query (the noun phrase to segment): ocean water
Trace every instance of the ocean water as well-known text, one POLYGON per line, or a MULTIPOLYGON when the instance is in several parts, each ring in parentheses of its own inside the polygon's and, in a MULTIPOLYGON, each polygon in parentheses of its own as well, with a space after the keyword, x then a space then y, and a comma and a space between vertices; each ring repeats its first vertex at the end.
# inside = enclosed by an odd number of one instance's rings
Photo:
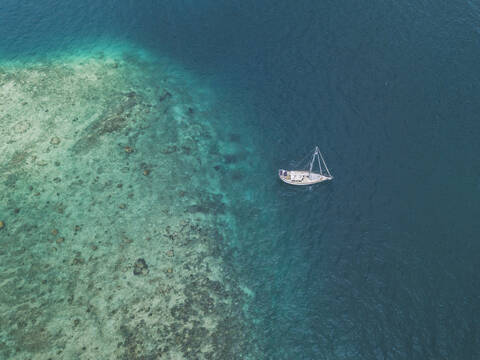
POLYGON ((478 359, 480 355, 480 178, 480 126, 478 122, 480 85, 480 7, 473 1, 300 1, 102 1, 79 2, 44 0, 18 2, 6 0, 0 4, 0 122, 4 141, 0 166, 1 275, 0 280, 0 356, 6 359, 50 358, 201 359, 478 359), (335 180, 307 188, 288 187, 277 179, 277 169, 293 166, 319 144, 335 180), (132 275, 143 264, 136 259, 144 258, 149 267, 149 274, 132 275))

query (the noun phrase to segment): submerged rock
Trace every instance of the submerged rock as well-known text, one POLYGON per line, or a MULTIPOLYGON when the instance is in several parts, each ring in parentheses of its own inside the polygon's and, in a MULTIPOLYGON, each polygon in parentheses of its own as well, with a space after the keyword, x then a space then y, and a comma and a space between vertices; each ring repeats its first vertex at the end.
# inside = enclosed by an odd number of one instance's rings
POLYGON ((178 149, 176 145, 170 145, 165 148, 161 150, 161 153, 168 155, 169 154, 175 153, 178 149))
POLYGON ((60 138, 55 136, 56 137, 51 138, 50 142, 52 145, 56 145, 60 144, 61 141, 60 138))
POLYGON ((133 274, 136 275, 147 275, 149 272, 148 266, 143 258, 138 258, 140 259, 137 259, 134 265, 133 274))
POLYGON ((160 97, 159 98, 159 102, 161 102, 173 96, 172 95, 172 94, 166 90, 164 90, 164 91, 160 97))
POLYGON ((233 133, 229 134, 229 140, 230 142, 239 143, 241 140, 241 136, 238 134, 233 133))

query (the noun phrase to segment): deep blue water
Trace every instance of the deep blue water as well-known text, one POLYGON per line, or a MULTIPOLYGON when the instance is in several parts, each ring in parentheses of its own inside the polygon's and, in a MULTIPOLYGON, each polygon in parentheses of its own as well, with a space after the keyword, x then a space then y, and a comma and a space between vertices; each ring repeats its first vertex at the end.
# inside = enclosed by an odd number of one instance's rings
POLYGON ((0 6, 0 57, 7 59, 46 54, 107 38, 124 39, 169 56, 222 90, 226 101, 244 112, 231 127, 244 138, 252 136, 264 166, 265 182, 250 182, 250 189, 234 183, 224 187, 239 204, 235 217, 240 227, 230 261, 256 294, 250 312, 257 320, 259 341, 267 359, 480 359, 480 171, 480 99, 480 6, 473 1, 446 0, 426 1, 250 1, 64 1, 46 0, 24 1, 3 0, 0 6), (333 182, 308 189, 289 188, 276 180, 276 169, 303 157, 316 143, 321 147, 336 178, 333 182), (246 195, 258 200, 259 207, 247 211, 240 205, 246 195))

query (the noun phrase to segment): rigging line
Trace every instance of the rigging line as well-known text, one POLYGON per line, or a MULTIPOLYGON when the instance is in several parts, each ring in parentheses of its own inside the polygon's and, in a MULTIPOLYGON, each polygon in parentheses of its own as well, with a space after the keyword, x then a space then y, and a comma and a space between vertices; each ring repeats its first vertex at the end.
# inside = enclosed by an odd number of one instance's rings
POLYGON ((310 155, 311 158, 306 160, 303 167, 305 169, 310 168, 310 173, 311 171, 311 170, 315 157, 315 153, 311 154, 310 155))
MULTIPOLYGON (((311 156, 313 152, 314 151, 310 151, 303 159, 299 161, 294 163, 294 164, 295 167, 299 167, 300 164, 306 164, 306 161, 305 160, 311 156)), ((303 166, 302 167, 303 169, 303 166)))
POLYGON ((319 150, 319 153, 321 157, 322 161, 329 176, 331 176, 331 175, 325 161, 321 152, 319 150))
POLYGON ((319 167, 320 175, 323 175, 322 167, 320 162, 320 158, 321 157, 317 156, 317 160, 319 167))

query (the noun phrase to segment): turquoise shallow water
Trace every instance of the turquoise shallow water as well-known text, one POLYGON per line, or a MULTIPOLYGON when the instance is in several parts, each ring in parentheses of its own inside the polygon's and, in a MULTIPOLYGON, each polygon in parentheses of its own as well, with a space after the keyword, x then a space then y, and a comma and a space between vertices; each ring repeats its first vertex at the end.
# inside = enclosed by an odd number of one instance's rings
MULTIPOLYGON (((230 1, 220 5, 213 2, 131 2, 75 3, 44 0, 17 5, 10 1, 1 4, 0 52, 3 60, 58 59, 61 54, 91 54, 93 48, 106 50, 127 42, 169 61, 158 68, 181 78, 192 72, 197 80, 186 87, 214 89, 205 97, 216 100, 208 120, 220 140, 216 149, 224 157, 201 171, 213 171, 228 209, 219 225, 228 246, 221 255, 232 276, 247 287, 250 300, 243 310, 250 322, 253 341, 265 359, 477 359, 480 347, 478 336, 480 293, 479 261, 480 169, 478 163, 480 129, 477 122, 480 69, 477 63, 480 14, 474 2, 446 1, 403 2, 375 1, 360 5, 345 1, 291 3, 277 2, 230 1), (288 188, 276 179, 276 170, 302 158, 316 143, 320 146, 336 179, 331 183, 307 189, 288 188)), ((214 201, 206 204, 218 210, 214 201)), ((157 150, 152 139, 151 152, 157 150)))

